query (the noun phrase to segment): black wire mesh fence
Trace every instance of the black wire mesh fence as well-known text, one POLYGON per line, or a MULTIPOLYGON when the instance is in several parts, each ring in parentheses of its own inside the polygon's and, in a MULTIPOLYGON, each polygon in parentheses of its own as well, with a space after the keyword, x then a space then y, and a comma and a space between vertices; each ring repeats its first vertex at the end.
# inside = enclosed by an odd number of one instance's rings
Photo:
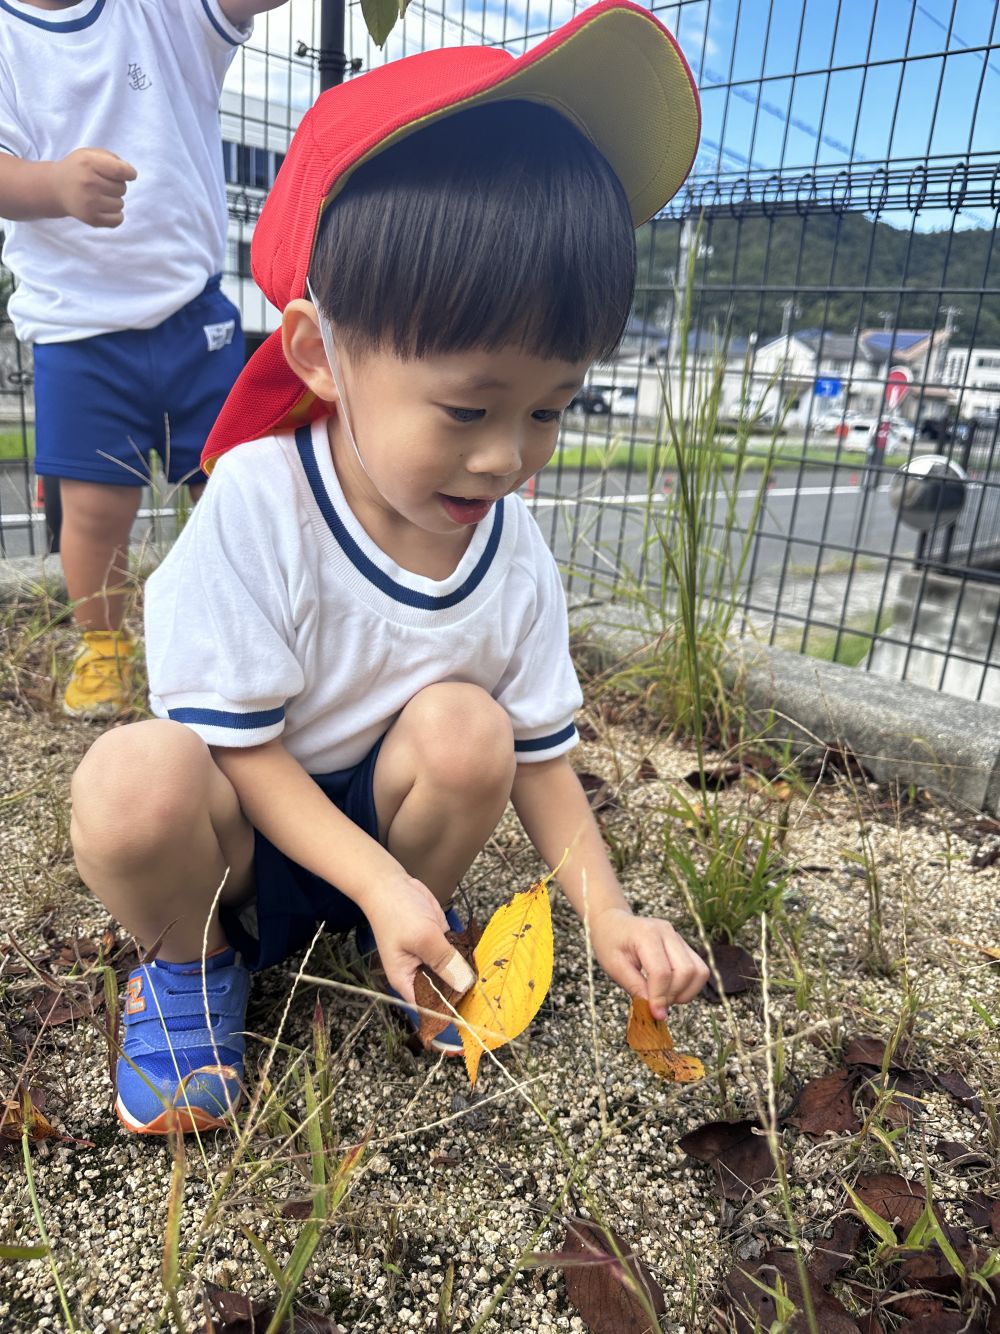
MULTIPOLYGON (((745 635, 1000 704, 1000 261, 995 240, 1000 201, 1000 0, 677 0, 650 6, 681 41, 701 90, 704 120, 701 150, 685 189, 639 235, 640 270, 633 317, 617 359, 597 368, 564 423, 556 457, 529 490, 536 517, 566 569, 570 600, 600 600, 649 573, 651 515, 669 518, 675 481, 666 421, 690 406, 671 399, 682 383, 718 383, 719 428, 705 446, 727 451, 743 440, 750 455, 733 506, 708 496, 720 556, 746 541, 747 560, 725 594, 738 599, 745 635), (690 317, 682 328, 676 292, 691 273, 690 317)), ((262 21, 234 62, 221 108, 231 227, 224 286, 241 307, 251 347, 278 322, 249 276, 249 244, 256 216, 297 120, 318 91, 322 47, 321 4, 294 0, 262 21)), ((569 1, 427 4, 413 1, 381 52, 370 43, 358 3, 347 6, 343 58, 349 78, 381 61, 435 46, 489 42, 519 53, 582 7, 569 1)), ((0 322, 0 555, 42 551, 46 539, 32 475, 30 355, 0 322)))

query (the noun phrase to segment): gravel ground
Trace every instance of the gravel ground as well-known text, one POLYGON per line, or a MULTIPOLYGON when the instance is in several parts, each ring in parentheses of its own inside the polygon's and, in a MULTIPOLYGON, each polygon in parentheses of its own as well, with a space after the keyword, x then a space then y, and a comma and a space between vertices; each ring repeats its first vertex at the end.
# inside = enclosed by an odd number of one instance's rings
MULTIPOLYGON (((875 789, 825 783, 773 804, 789 821, 784 853, 794 870, 779 931, 800 969, 771 937, 769 1018, 784 1047, 767 1047, 761 993, 733 998, 728 1011, 700 999, 670 1017, 677 1048, 701 1056, 709 1074, 696 1086, 666 1085, 649 1074, 624 1044, 627 999, 600 974, 594 980, 592 1008, 583 929, 561 900, 554 903, 557 949, 552 993, 523 1040, 501 1055, 504 1072, 486 1061, 473 1099, 461 1063, 414 1057, 380 1008, 354 993, 323 991, 331 1048, 332 1142, 345 1148, 371 1135, 370 1152, 306 1272, 300 1299, 335 1316, 350 1334, 469 1330, 503 1282, 511 1282, 483 1331, 585 1331, 554 1269, 513 1270, 523 1250, 558 1248, 563 1232, 545 1216, 597 1208, 646 1261, 664 1291, 672 1334, 708 1329, 720 1281, 736 1259, 747 1260, 788 1235, 776 1196, 737 1206, 719 1201, 710 1172, 683 1155, 675 1141, 708 1119, 753 1114, 753 1086, 764 1078, 766 1054, 785 1061, 779 1108, 805 1080, 835 1067, 842 1039, 861 1032, 888 1035, 910 996, 917 1044, 926 1064, 962 1066, 972 1083, 997 1091, 997 1051, 970 1002, 1000 1013, 1000 969, 973 947, 1000 945, 1000 868, 970 864, 991 834, 974 820, 922 800, 895 815, 875 789), (882 894, 884 939, 896 971, 881 977, 864 966, 868 894, 857 802, 869 814, 868 839, 882 894), (449 1272, 453 1272, 450 1324, 440 1310, 449 1272)), ((32 1058, 30 1084, 46 1091, 45 1111, 63 1132, 90 1145, 44 1142, 32 1149, 33 1185, 77 1329, 93 1334, 176 1328, 165 1308, 160 1268, 172 1161, 167 1145, 126 1136, 113 1116, 106 1045, 98 1022, 83 1019, 45 1032, 32 1058)), ((77 880, 67 848, 67 777, 96 732, 16 703, 0 704, 3 737, 0 925, 31 958, 53 937, 97 936, 109 922, 77 880)), ((275 1288, 246 1233, 254 1233, 283 1265, 303 1224, 282 1216, 282 1204, 308 1195, 309 1167, 298 1142, 289 1149, 272 1120, 236 1152, 230 1135, 187 1144, 181 1235, 181 1304, 190 1329, 205 1327, 197 1314, 204 1280, 264 1298, 275 1288)), ((618 725, 580 747, 573 763, 608 780, 620 804, 604 816, 624 864, 623 883, 636 906, 691 926, 661 873, 662 828, 685 831, 664 809, 694 761, 689 750, 618 725), (637 781, 643 759, 655 767, 656 779, 637 781)), ((842 1178, 886 1163, 875 1141, 842 1136, 816 1142, 787 1130, 796 1223, 808 1242, 821 1235, 843 1204, 842 1178)), ((971 1113, 943 1093, 927 1095, 918 1125, 897 1147, 904 1170, 919 1176, 926 1157, 949 1200, 969 1188, 969 1176, 950 1173, 933 1153, 937 1138, 983 1143, 971 1113)), ((51 1268, 37 1261, 0 1263, 0 1330, 64 1329, 51 1268)), ((540 869, 515 822, 508 818, 468 879, 469 898, 480 920, 540 869)), ((297 986, 271 1079, 288 1088, 289 1113, 302 1112, 294 1053, 310 1049, 316 986, 297 986)), ((20 1026, 28 979, 14 975, 10 953, 0 957, 0 1011, 8 1030, 0 1049, 0 1091, 9 1096, 25 1056, 20 1026)), ((1 1160, 0 1244, 38 1242, 19 1144, 1 1160)), ((295 960, 256 982, 248 1022, 254 1033, 272 1034, 294 983, 295 960)), ((309 963, 309 972, 343 977, 344 949, 324 940, 309 963)), ((767 805, 767 797, 736 787, 723 800, 767 805)), ((759 933, 753 925, 741 940, 759 956, 759 933)))

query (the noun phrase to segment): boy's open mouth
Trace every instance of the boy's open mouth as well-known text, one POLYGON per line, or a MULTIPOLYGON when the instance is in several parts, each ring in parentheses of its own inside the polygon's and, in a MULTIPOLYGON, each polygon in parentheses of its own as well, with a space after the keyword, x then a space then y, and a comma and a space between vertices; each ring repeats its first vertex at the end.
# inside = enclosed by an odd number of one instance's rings
POLYGON ((462 524, 472 524, 477 523, 485 517, 495 502, 491 499, 478 498, 472 499, 439 493, 438 497, 447 515, 452 521, 462 524))

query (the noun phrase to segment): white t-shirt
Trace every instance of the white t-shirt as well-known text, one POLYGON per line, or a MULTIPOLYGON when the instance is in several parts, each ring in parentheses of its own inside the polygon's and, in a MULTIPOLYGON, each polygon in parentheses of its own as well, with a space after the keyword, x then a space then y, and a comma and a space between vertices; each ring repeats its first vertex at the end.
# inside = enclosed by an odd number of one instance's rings
POLYGON ((297 431, 244 444, 219 458, 206 490, 174 547, 146 584, 145 629, 152 712, 185 723, 214 746, 255 746, 278 736, 308 772, 322 775, 358 764, 413 696, 426 685, 452 681, 478 684, 503 706, 512 722, 518 760, 540 761, 562 754, 578 741, 572 717, 583 701, 569 652, 565 598, 555 561, 533 519, 518 496, 506 497, 477 527, 457 569, 440 582, 403 570, 375 545, 349 509, 333 466, 325 420, 297 431))
POLYGON ((86 0, 61 10, 43 10, 16 0, 0 0, 0 149, 30 162, 58 160, 80 147, 108 149, 135 166, 139 176, 127 186, 124 223, 117 229, 94 228, 72 218, 7 223, 3 259, 20 280, 8 306, 19 338, 28 342, 68 341, 117 330, 155 327, 196 296, 223 266, 226 250, 227 216, 218 107, 223 80, 235 50, 250 34, 227 21, 217 0, 86 0))

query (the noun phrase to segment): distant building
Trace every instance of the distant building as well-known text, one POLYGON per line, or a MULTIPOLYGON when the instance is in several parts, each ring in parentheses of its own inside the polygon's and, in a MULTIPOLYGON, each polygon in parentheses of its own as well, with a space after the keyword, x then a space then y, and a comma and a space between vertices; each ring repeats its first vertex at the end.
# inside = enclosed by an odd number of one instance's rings
POLYGON ((965 419, 976 419, 1000 414, 1000 348, 977 347, 973 348, 951 348, 947 355, 944 378, 949 390, 949 403, 958 416, 965 419))

